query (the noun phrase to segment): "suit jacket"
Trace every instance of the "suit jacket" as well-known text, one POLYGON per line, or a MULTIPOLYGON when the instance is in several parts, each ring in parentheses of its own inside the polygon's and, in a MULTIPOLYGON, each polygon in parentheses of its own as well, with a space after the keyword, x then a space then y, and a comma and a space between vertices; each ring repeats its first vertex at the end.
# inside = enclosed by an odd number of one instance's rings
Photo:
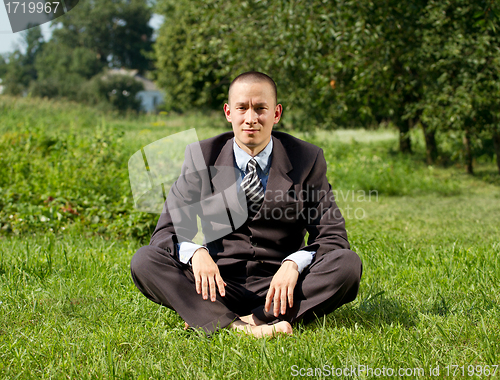
POLYGON ((326 178, 326 163, 322 149, 285 133, 272 131, 273 146, 271 166, 264 201, 257 215, 251 219, 247 218, 244 193, 236 188, 236 178, 239 174, 235 165, 233 150, 233 132, 228 132, 190 145, 186 148, 185 159, 180 177, 171 188, 149 245, 159 246, 177 258, 177 243, 192 240, 198 231, 196 216, 200 217, 207 247, 210 253, 220 268, 232 268, 254 262, 270 266, 270 273, 275 272, 285 257, 301 249, 316 252, 316 258, 332 250, 349 248, 344 220, 335 202, 331 187, 326 178), (303 242, 307 231, 309 233, 307 245, 303 242))

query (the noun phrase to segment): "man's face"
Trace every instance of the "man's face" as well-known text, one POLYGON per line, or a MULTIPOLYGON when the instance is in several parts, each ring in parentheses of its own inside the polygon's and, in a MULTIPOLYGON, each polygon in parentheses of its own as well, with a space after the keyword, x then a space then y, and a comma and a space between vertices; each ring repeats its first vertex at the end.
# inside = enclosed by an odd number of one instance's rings
POLYGON ((279 122, 282 112, 282 107, 280 104, 276 105, 273 90, 270 84, 266 82, 252 82, 238 81, 233 84, 230 94, 229 103, 224 105, 224 110, 226 118, 232 125, 236 143, 245 151, 253 156, 257 155, 269 143, 273 126, 279 122))

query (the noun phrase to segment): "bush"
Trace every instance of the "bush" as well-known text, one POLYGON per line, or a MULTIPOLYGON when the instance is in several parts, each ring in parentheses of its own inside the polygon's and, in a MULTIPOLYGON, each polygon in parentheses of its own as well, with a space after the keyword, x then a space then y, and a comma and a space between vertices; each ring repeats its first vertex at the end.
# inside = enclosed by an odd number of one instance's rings
POLYGON ((1 129, 0 138, 0 234, 17 234, 75 229, 79 231, 85 231, 147 239, 154 228, 157 215, 135 212, 130 191, 127 167, 128 159, 136 148, 123 143, 124 131, 108 126, 93 110, 70 103, 59 103, 27 99, 1 98, 0 100, 1 129), (52 110, 52 114, 46 113, 45 104, 52 110))
POLYGON ((136 97, 137 93, 144 89, 143 84, 132 77, 127 75, 117 74, 109 74, 105 75, 99 74, 92 78, 89 82, 85 83, 81 93, 80 100, 93 104, 97 104, 101 102, 108 103, 112 108, 122 112, 130 110, 139 111, 140 107, 140 102, 136 97))

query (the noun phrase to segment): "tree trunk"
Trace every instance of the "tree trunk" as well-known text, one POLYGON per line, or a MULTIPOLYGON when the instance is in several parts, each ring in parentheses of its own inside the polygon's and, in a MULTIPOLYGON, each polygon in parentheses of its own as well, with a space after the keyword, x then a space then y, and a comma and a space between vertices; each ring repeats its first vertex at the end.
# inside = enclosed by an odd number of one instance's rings
POLYGON ((498 131, 494 131, 493 134, 493 139, 494 147, 496 155, 496 160, 498 169, 500 175, 500 132, 498 131))
POLYGON ((402 121, 398 124, 400 134, 399 137, 399 142, 400 152, 405 153, 412 153, 411 144, 410 133, 410 129, 413 125, 413 119, 408 119, 408 122, 402 121))
POLYGON ((470 133, 468 129, 466 129, 463 141, 465 149, 465 157, 467 169, 467 173, 469 174, 473 174, 473 160, 472 156, 471 139, 470 133))
POLYGON ((435 136, 435 130, 430 128, 424 123, 420 120, 423 130, 425 139, 426 147, 426 160, 428 165, 434 164, 437 158, 438 154, 436 141, 435 136))

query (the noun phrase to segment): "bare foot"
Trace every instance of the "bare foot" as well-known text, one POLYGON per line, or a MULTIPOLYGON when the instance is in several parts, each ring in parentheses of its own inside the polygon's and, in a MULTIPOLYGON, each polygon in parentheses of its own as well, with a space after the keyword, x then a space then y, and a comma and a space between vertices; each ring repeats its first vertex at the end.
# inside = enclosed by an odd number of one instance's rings
POLYGON ((242 321, 243 320, 234 321, 230 326, 231 329, 243 332, 248 335, 252 335, 258 338, 267 336, 269 337, 273 337, 280 333, 284 333, 292 335, 293 331, 291 326, 289 322, 285 321, 281 321, 273 325, 263 324, 255 326, 249 324, 242 321))
POLYGON ((257 318, 252 314, 248 315, 240 317, 241 321, 242 321, 252 326, 259 326, 265 324, 265 322, 260 320, 257 318))
MULTIPOLYGON (((266 323, 258 319, 252 314, 246 316, 240 317, 241 320, 246 323, 253 326, 257 326, 265 324, 266 323)), ((190 329, 189 328, 190 326, 185 321, 184 330, 190 329)))

